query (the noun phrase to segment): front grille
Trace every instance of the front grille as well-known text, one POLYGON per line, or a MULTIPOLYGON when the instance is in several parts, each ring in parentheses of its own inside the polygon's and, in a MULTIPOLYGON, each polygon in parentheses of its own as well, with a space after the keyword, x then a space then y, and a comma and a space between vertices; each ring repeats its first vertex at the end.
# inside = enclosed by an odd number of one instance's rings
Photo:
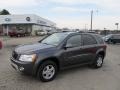
POLYGON ((14 51, 13 50, 12 56, 14 59, 18 59, 19 55, 14 51))

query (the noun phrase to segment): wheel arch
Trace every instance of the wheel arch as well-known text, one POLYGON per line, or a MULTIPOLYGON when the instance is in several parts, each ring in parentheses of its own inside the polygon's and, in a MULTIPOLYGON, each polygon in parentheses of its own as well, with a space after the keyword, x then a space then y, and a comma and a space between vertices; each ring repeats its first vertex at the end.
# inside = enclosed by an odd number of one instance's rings
POLYGON ((41 64, 49 60, 55 62, 53 63, 57 63, 56 64, 59 72, 60 68, 60 60, 59 62, 58 58, 54 57, 50 57, 46 58, 42 60, 39 61, 36 68, 35 73, 34 71, 35 75, 36 75, 38 71, 41 64))
POLYGON ((105 51, 104 50, 100 50, 99 53, 98 51, 96 55, 102 55, 104 59, 105 57, 105 51))

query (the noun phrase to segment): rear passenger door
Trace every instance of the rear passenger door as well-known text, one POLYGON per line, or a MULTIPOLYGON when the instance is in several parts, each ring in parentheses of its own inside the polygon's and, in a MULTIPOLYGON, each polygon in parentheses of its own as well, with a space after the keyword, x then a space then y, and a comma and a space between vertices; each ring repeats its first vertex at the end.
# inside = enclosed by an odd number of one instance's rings
POLYGON ((97 46, 96 48, 97 44, 97 42, 95 38, 96 37, 91 36, 93 35, 87 34, 83 34, 82 37, 82 53, 84 53, 84 63, 89 63, 93 61, 95 57, 95 54, 97 50, 97 46))

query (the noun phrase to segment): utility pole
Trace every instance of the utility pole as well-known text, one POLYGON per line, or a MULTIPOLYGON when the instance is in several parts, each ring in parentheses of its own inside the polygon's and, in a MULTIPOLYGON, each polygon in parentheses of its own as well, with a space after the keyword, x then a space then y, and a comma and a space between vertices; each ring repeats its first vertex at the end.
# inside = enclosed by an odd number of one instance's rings
POLYGON ((117 29, 118 31, 118 27, 119 23, 115 23, 116 27, 117 25, 117 29))
POLYGON ((85 24, 85 32, 87 29, 87 24, 85 24))
POLYGON ((104 34, 107 35, 107 30, 106 32, 107 28, 104 28, 104 34))
POLYGON ((90 26, 91 28, 89 29, 93 30, 93 16, 94 12, 97 12, 98 14, 98 10, 94 11, 92 9, 90 13, 91 15, 91 22, 90 26))
POLYGON ((93 28, 93 10, 91 10, 91 31, 93 28))
POLYGON ((9 36, 9 26, 7 24, 7 29, 6 27, 7 32, 7 36, 9 36))

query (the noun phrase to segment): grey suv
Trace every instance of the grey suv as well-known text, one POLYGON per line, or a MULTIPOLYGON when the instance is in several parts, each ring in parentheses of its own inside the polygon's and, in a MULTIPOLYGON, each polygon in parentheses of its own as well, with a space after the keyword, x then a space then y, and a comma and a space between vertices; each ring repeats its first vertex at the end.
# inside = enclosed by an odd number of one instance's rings
POLYGON ((62 33, 55 33, 45 38, 37 43, 29 45, 23 45, 16 47, 12 54, 11 60, 11 64, 13 68, 20 72, 31 74, 38 77, 41 81, 45 82, 53 80, 56 76, 58 71, 63 69, 71 67, 80 65, 87 64, 95 68, 99 68, 102 67, 104 56, 105 58, 106 52, 106 46, 103 40, 99 35, 94 34, 82 33, 68 32, 64 32, 62 33))

